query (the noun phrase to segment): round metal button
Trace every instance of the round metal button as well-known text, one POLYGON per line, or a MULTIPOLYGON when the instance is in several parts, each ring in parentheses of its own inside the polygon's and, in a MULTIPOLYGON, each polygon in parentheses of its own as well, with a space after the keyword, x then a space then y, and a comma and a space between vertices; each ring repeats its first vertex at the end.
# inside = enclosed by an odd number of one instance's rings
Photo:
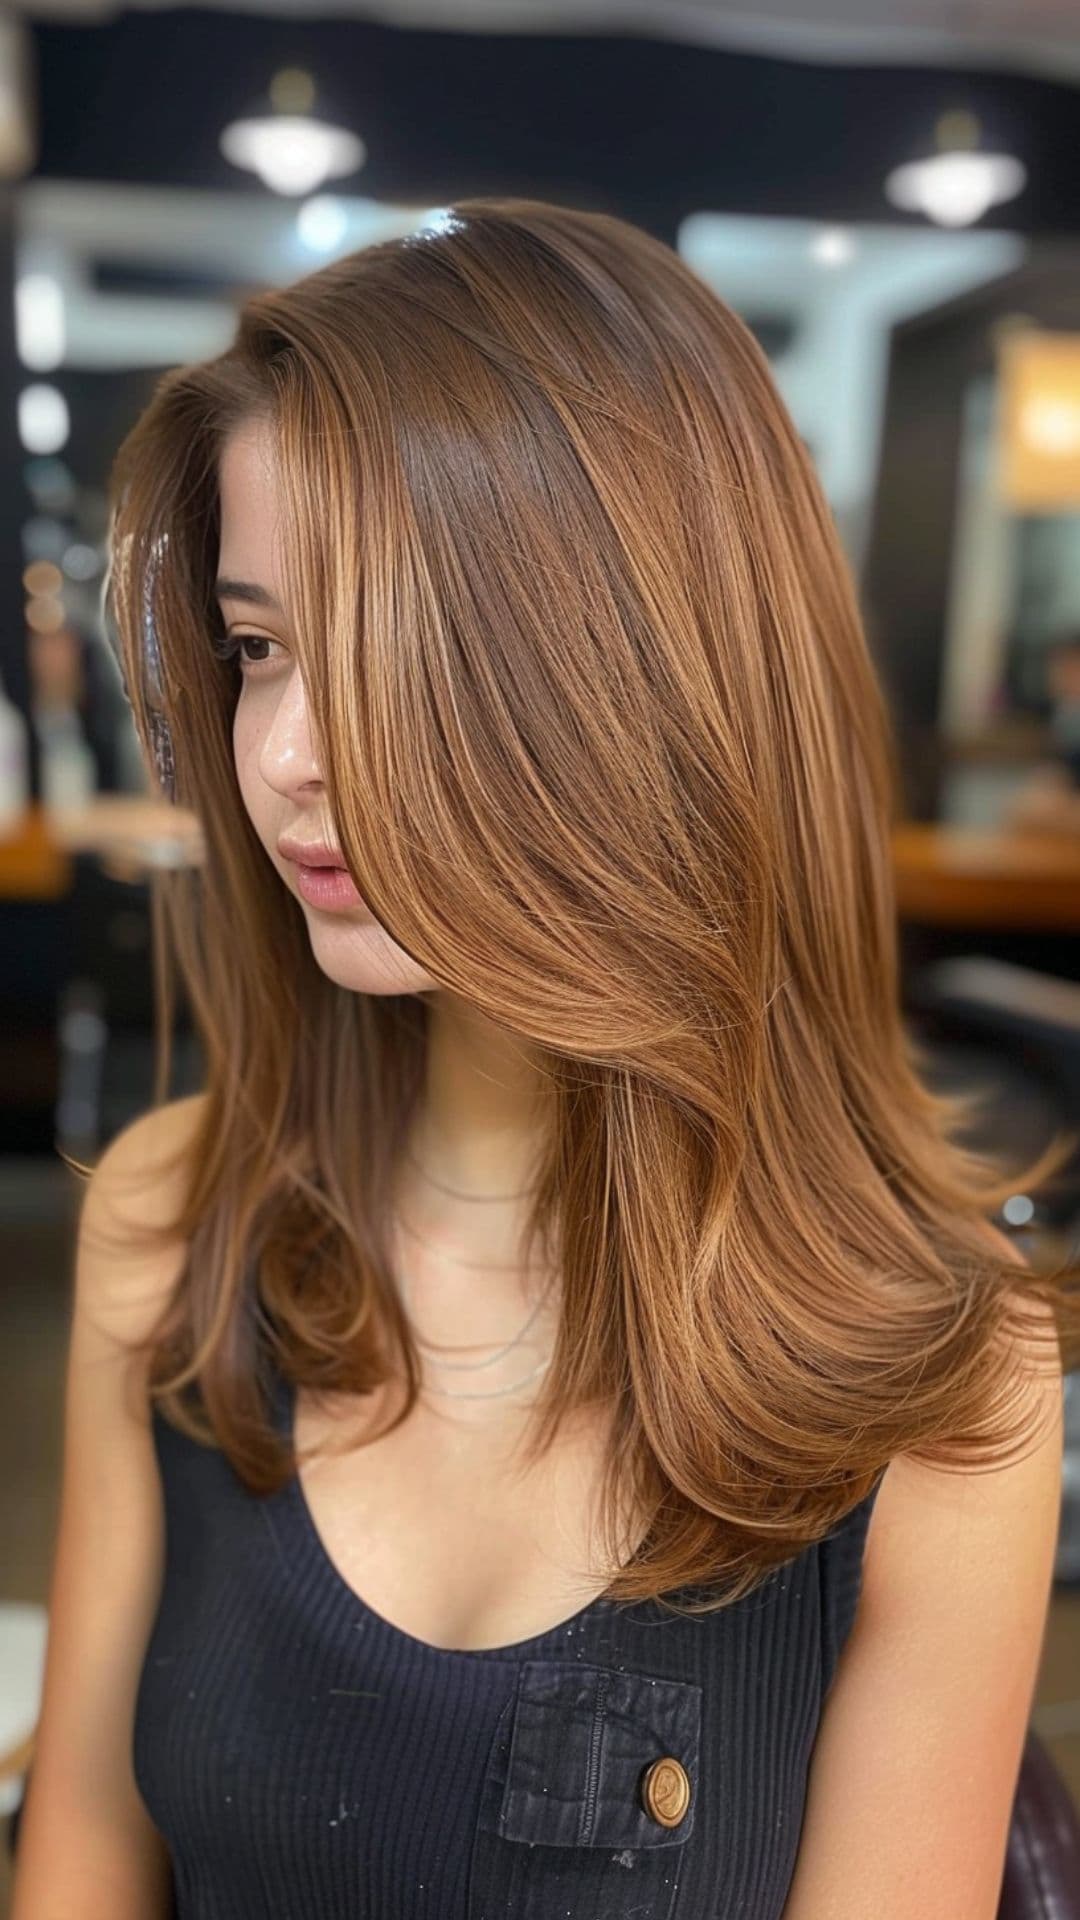
POLYGON ((690 1780, 682 1764, 673 1756, 664 1756, 652 1762, 643 1775, 641 1786, 642 1803, 649 1816, 663 1826, 671 1828, 680 1824, 689 1807, 691 1795, 690 1780))

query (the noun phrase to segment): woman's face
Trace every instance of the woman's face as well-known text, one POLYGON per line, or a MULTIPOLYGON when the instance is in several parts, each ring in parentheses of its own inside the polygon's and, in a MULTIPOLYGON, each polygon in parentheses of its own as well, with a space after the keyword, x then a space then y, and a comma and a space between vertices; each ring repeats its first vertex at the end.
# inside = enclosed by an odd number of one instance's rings
POLYGON ((222 621, 231 640, 247 635, 236 652, 242 678, 232 731, 235 763, 243 803, 270 861, 305 913, 314 957, 327 976, 347 989, 374 994, 406 994, 434 989, 438 984, 391 939, 355 891, 344 905, 316 904, 303 894, 301 868, 279 849, 279 836, 339 847, 325 788, 312 755, 304 687, 293 645, 278 565, 279 502, 271 440, 266 427, 251 422, 226 442, 219 469, 221 528, 218 579, 258 589, 258 599, 218 589, 222 621))

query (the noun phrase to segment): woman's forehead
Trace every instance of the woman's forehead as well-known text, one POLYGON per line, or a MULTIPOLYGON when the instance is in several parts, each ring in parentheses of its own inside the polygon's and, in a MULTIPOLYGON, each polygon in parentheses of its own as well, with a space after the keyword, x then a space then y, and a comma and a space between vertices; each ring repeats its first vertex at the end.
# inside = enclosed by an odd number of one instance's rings
POLYGON ((219 476, 221 525, 217 569, 217 593, 281 612, 285 602, 282 560, 282 503, 273 460, 249 433, 229 439, 222 451, 219 476))

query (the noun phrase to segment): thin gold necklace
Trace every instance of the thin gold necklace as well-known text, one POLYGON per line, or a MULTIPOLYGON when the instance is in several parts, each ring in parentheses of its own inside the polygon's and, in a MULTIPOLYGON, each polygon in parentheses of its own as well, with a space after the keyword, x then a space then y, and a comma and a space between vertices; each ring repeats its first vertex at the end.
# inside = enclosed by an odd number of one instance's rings
POLYGON ((553 1356, 549 1354, 539 1365, 523 1376, 508 1385, 495 1389, 466 1391, 442 1387, 430 1382, 424 1382, 425 1390, 446 1397, 468 1399, 501 1397, 507 1395, 530 1382, 544 1372, 550 1364, 553 1356))
POLYGON ((410 1150, 405 1148, 405 1156, 409 1161, 433 1187, 451 1196, 477 1202, 487 1202, 514 1199, 521 1197, 536 1190, 535 1185, 530 1185, 509 1194, 477 1194, 456 1189, 437 1180, 417 1161, 410 1150))
MULTIPOLYGON (((496 1363, 519 1344, 535 1321, 551 1293, 556 1277, 554 1271, 539 1300, 513 1338, 492 1355, 481 1361, 464 1363, 433 1360, 429 1363, 445 1371, 476 1371, 496 1363)), ((473 1399, 505 1396, 538 1377, 551 1363, 552 1351, 541 1362, 522 1377, 500 1388, 468 1391, 439 1386, 431 1382, 424 1383, 428 1390, 444 1397, 473 1399)), ((430 1184, 455 1197, 479 1201, 517 1198, 534 1189, 529 1187, 507 1195, 474 1195, 450 1188, 439 1182, 406 1150, 406 1156, 430 1184)), ((399 1284, 403 1306, 413 1327, 416 1344, 430 1355, 440 1351, 439 1345, 422 1340, 415 1331, 407 1278, 403 1273, 399 1284)), ((515 1263, 476 1263, 443 1254, 457 1264, 474 1270, 491 1271, 510 1271, 515 1263)), ((411 1236, 435 1251, 442 1251, 398 1216, 400 1223, 411 1236)))
MULTIPOLYGON (((552 1273, 540 1297, 515 1335, 506 1343, 486 1358, 473 1362, 433 1360, 432 1364, 444 1371, 477 1371, 494 1365, 520 1344, 539 1316, 555 1285, 556 1274, 552 1273)), ((400 1288, 403 1304, 415 1328, 410 1290, 407 1277, 403 1272, 401 1276, 400 1288)), ((416 1334, 416 1344, 426 1352, 434 1355, 447 1350, 446 1344, 426 1341, 416 1334)), ((458 1350, 451 1346, 449 1350, 458 1350)), ((472 1265, 476 1263, 460 1263, 472 1265)))

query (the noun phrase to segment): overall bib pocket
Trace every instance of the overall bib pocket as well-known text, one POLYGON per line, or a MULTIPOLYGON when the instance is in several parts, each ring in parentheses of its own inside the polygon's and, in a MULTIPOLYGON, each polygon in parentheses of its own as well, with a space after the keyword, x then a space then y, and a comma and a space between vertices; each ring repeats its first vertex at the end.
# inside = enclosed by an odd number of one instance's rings
POLYGON ((638 1920, 672 1920, 685 1847, 694 1830, 700 1766, 702 1691, 697 1684, 611 1667, 537 1660, 521 1663, 516 1690, 500 1719, 485 1771, 470 1877, 469 1920, 566 1920, 623 1920, 628 1911, 638 1920))

